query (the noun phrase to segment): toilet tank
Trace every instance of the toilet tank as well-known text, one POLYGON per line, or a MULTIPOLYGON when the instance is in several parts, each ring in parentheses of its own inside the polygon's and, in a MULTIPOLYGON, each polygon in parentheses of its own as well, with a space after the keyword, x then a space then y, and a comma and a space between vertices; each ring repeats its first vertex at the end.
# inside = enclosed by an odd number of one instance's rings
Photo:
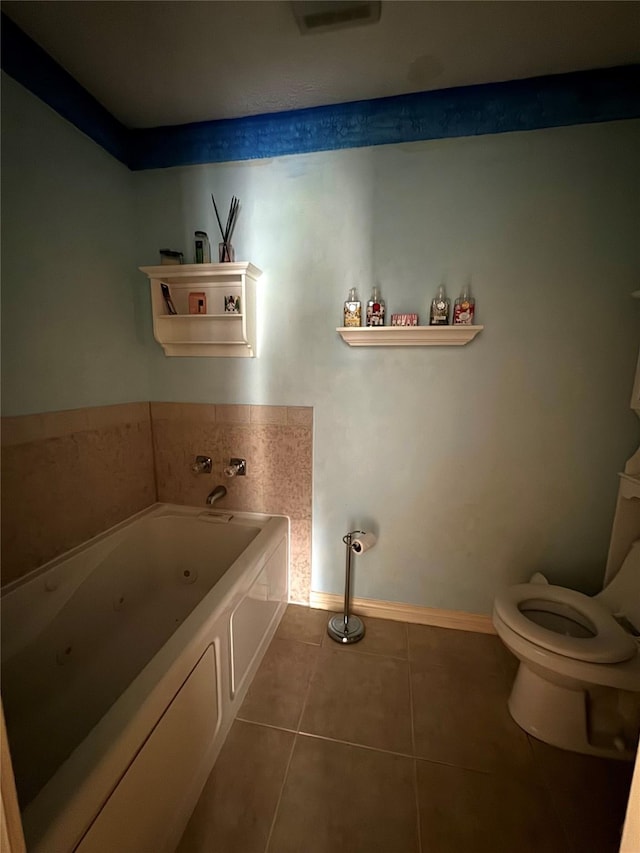
POLYGON ((631 548, 618 572, 609 584, 596 596, 612 613, 624 615, 632 624, 636 630, 640 633, 640 539, 632 544, 631 548))

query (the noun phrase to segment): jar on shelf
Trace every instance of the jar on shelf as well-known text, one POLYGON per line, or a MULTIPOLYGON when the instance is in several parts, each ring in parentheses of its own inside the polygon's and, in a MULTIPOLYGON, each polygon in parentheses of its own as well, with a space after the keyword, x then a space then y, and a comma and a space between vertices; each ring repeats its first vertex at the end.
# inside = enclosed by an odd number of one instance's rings
POLYGON ((207 233, 203 231, 195 231, 195 238, 194 242, 195 246, 194 257, 194 261, 196 264, 205 263, 211 263, 211 253, 210 244, 207 233))

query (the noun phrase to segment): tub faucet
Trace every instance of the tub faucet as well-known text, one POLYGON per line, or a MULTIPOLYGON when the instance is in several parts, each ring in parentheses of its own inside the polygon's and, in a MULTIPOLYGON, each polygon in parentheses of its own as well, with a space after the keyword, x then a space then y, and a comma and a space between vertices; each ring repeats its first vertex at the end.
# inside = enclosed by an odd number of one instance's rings
POLYGON ((222 485, 217 485, 206 498, 206 503, 211 506, 219 499, 224 497, 227 493, 226 487, 222 485))

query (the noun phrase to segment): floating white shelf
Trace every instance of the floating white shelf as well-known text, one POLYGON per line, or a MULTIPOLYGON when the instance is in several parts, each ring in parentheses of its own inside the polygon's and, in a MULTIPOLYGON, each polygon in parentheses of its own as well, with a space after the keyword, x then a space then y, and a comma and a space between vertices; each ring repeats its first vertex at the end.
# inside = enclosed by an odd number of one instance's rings
POLYGON ((480 325, 474 326, 464 325, 448 326, 389 326, 367 327, 338 327, 337 331, 349 346, 461 346, 470 342, 484 327, 480 325))
POLYGON ((215 264, 165 265, 139 268, 150 280, 154 336, 167 356, 241 357, 256 357, 256 282, 263 272, 248 262, 215 264), (188 314, 189 296, 190 292, 204 292, 208 314, 188 314), (240 297, 241 313, 224 312, 226 296, 240 297), (169 287, 171 298, 178 314, 170 314, 162 294, 162 283, 169 287))

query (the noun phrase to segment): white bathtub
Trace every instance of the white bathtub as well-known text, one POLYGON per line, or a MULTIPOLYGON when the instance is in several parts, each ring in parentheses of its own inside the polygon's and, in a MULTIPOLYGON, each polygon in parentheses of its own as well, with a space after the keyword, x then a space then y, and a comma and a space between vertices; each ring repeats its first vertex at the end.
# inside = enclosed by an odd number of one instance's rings
POLYGON ((2 590, 2 694, 29 853, 127 853, 167 853, 175 848, 249 684, 286 607, 288 588, 289 524, 285 517, 211 511, 157 504, 2 590))

